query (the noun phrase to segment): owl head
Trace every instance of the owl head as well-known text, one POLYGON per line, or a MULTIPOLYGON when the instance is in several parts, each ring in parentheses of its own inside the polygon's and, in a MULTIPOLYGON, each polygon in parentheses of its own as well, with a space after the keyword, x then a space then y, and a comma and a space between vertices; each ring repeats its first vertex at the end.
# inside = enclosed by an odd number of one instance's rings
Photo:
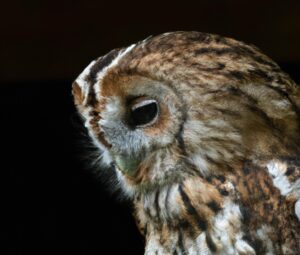
POLYGON ((120 181, 127 192, 132 194, 138 191, 148 190, 172 182, 179 182, 188 176, 197 175, 205 178, 226 171, 232 171, 244 159, 264 159, 275 153, 282 155, 294 148, 295 140, 299 133, 293 96, 299 96, 299 90, 291 79, 271 60, 254 47, 235 40, 214 35, 195 32, 172 32, 149 38, 125 48, 114 50, 92 62, 79 76, 73 84, 74 101, 96 146, 102 151, 102 164, 114 167, 120 181))

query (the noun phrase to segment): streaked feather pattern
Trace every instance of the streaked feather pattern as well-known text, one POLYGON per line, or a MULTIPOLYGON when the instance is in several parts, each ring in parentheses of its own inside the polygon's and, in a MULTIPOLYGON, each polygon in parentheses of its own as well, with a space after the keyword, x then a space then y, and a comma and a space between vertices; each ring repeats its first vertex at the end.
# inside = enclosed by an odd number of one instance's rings
POLYGON ((242 255, 300 254, 300 88, 279 66, 253 46, 229 38, 197 32, 172 32, 148 38, 127 48, 117 49, 93 61, 73 83, 74 101, 96 146, 103 152, 102 162, 116 172, 125 194, 133 200, 135 207, 135 216, 139 229, 146 239, 145 254, 170 254, 211 255, 215 254, 242 255))

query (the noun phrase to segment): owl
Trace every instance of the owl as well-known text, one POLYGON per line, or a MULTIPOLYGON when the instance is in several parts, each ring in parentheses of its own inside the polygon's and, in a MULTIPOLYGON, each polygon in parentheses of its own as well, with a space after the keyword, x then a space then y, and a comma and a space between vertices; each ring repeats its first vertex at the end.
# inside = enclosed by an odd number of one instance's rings
POLYGON ((300 87, 269 58, 254 46, 229 38, 198 32, 172 32, 151 37, 125 48, 116 49, 90 63, 74 82, 72 88, 75 103, 93 142, 100 151, 103 170, 116 172, 117 184, 134 205, 134 216, 141 234, 145 236, 145 255, 245 255, 300 254, 300 87))

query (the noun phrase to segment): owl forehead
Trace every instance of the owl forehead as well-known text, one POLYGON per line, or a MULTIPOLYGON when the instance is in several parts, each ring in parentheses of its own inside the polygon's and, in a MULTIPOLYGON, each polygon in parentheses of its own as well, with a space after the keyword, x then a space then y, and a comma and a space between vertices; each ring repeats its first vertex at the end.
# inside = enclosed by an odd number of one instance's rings
POLYGON ((117 49, 113 50, 104 56, 100 57, 96 60, 92 61, 76 79, 73 85, 73 91, 75 99, 77 105, 86 106, 94 106, 97 102, 97 94, 99 94, 101 87, 102 81, 109 71, 113 68, 118 65, 119 60, 129 51, 136 45, 132 45, 125 49, 117 49))
POLYGON ((73 92, 81 90, 81 96, 77 96, 85 106, 94 105, 101 99, 101 95, 105 97, 113 95, 117 95, 123 97, 125 93, 129 91, 130 85, 135 83, 135 91, 142 87, 137 84, 137 76, 146 77, 156 81, 162 81, 174 87, 179 91, 181 90, 185 91, 193 88, 206 90, 211 89, 218 89, 225 84, 237 84, 242 87, 242 83, 259 81, 272 82, 277 79, 276 70, 279 70, 278 66, 271 60, 255 48, 235 40, 214 35, 196 32, 172 32, 149 38, 125 48, 114 50, 92 62, 81 74, 74 84, 80 88, 73 92), (272 76, 267 74, 272 73, 272 76))

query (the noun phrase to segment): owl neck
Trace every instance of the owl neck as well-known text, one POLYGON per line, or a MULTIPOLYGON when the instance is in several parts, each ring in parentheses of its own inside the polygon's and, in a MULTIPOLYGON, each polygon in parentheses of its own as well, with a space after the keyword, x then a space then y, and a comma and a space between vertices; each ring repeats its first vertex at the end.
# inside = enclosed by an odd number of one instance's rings
MULTIPOLYGON (((273 181, 267 169, 268 164, 247 162, 230 173, 226 173, 205 179, 200 176, 190 176, 178 182, 159 187, 136 196, 134 200, 136 221, 139 228, 146 240, 146 254, 159 254, 163 255, 172 254, 245 254, 249 255, 270 253, 271 254, 282 254, 281 241, 281 235, 290 230, 285 226, 292 226, 298 223, 297 219, 290 216, 295 214, 292 207, 283 206, 282 194, 273 185, 273 181), (276 212, 271 214, 269 208, 276 212), (259 248, 255 245, 259 243, 259 248)), ((294 250, 299 246, 299 236, 284 245, 294 250)))
MULTIPOLYGON (((198 177, 192 177, 181 182, 166 186, 145 194, 141 194, 135 198, 135 215, 138 227, 146 239, 146 254, 211 254, 224 249, 224 245, 241 243, 245 241, 237 239, 236 235, 242 236, 241 229, 241 214, 238 206, 233 203, 229 196, 232 187, 224 180, 220 177, 215 179, 215 183, 213 184, 198 177), (219 239, 224 235, 229 240, 223 241, 219 239), (226 226, 222 228, 222 224, 226 226)), ((255 254, 254 250, 245 242, 245 247, 249 250, 249 254, 255 254)))

